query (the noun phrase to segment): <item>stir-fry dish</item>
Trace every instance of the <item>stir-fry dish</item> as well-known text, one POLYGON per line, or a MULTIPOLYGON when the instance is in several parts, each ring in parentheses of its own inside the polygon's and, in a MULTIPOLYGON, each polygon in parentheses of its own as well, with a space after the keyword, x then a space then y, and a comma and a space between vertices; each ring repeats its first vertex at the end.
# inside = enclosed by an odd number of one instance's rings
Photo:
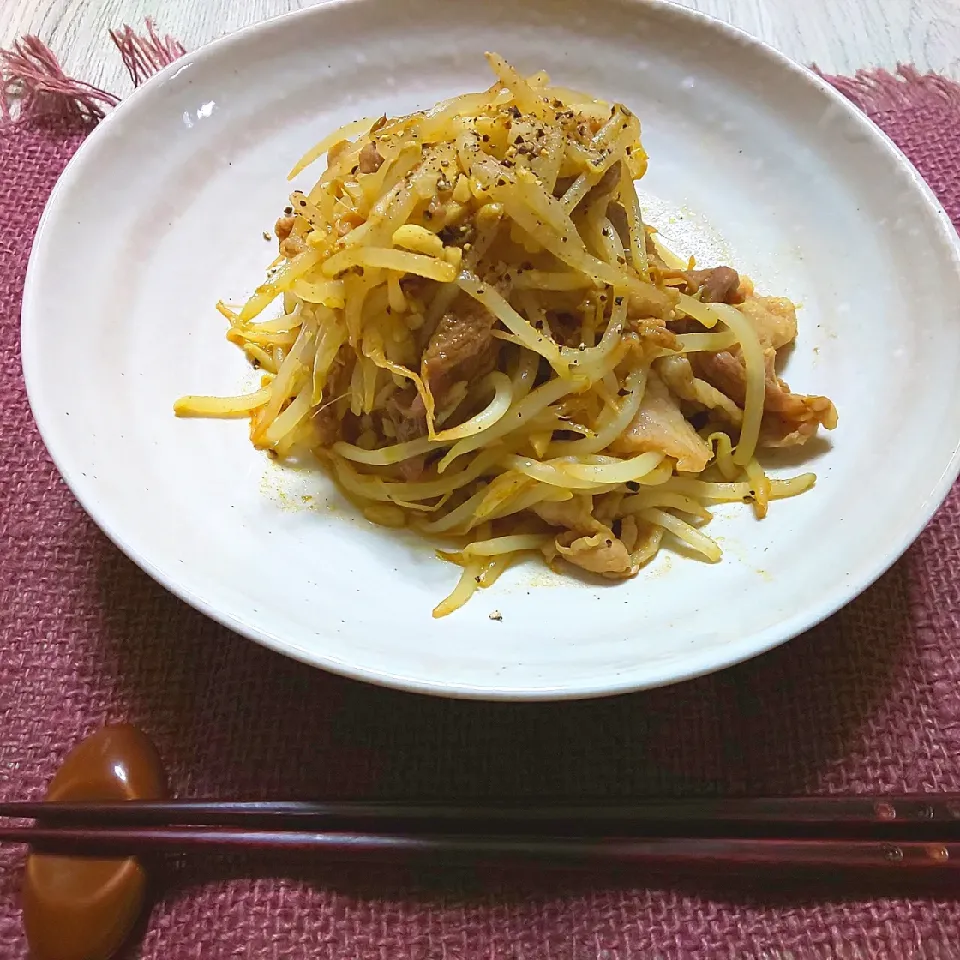
POLYGON ((325 155, 327 167, 309 193, 296 191, 276 225, 280 253, 262 284, 243 306, 217 305, 229 322, 228 336, 260 371, 261 388, 237 397, 184 396, 174 407, 178 415, 249 418, 251 442, 280 459, 315 455, 370 521, 447 540, 439 555, 461 567, 458 582, 433 615, 449 614, 495 580, 517 556, 536 552, 558 570, 568 565, 604 578, 630 579, 673 538, 712 562, 720 559, 721 549, 704 531, 712 502, 745 501, 763 519, 772 500, 802 493, 814 485, 814 474, 772 480, 757 461, 760 449, 803 444, 838 418, 830 399, 793 393, 776 372, 777 353, 798 336, 794 305, 787 299, 757 295, 750 281, 728 266, 699 269, 670 252, 643 219, 634 183, 647 169, 638 119, 628 108, 551 84, 545 73, 524 77, 497 55, 489 54, 496 81, 486 92, 466 94, 407 117, 350 123, 316 145, 295 165, 291 178, 325 155))

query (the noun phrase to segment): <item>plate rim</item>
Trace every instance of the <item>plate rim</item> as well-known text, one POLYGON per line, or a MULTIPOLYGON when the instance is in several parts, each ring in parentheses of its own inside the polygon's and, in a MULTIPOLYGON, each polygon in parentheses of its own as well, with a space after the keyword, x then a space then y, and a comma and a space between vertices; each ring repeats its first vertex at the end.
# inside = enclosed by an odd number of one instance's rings
MULTIPOLYGON (((668 667, 651 665, 643 678, 610 674, 604 681, 570 681, 561 686, 499 687, 399 675, 350 663, 322 653, 308 652, 207 602, 171 571, 161 569, 113 524, 104 498, 85 488, 67 455, 52 441, 50 423, 45 424, 40 393, 39 348, 29 335, 30 316, 38 311, 40 296, 36 279, 50 225, 73 180, 82 174, 86 156, 130 113, 137 110, 145 91, 155 90, 185 68, 213 57, 253 36, 283 29, 291 22, 324 16, 332 8, 375 6, 389 0, 325 0, 317 5, 286 12, 248 25, 192 50, 155 74, 123 100, 89 133, 59 176, 47 200, 34 236, 25 276, 21 310, 20 353, 22 374, 32 415, 48 453, 62 479, 87 514, 116 547, 170 593, 229 630, 285 656, 344 677, 393 689, 454 699, 518 702, 575 700, 620 695, 683 682, 730 667, 767 652, 814 627, 844 607, 884 575, 911 546, 945 500, 960 472, 960 436, 937 482, 903 525, 905 532, 846 586, 836 589, 828 598, 758 633, 747 651, 728 643, 706 654, 701 653, 668 667)), ((750 48, 814 90, 861 128, 878 149, 884 150, 923 198, 925 210, 939 226, 938 246, 949 249, 960 274, 960 238, 937 196, 893 140, 862 111, 814 71, 793 60, 763 40, 721 19, 667 0, 607 0, 624 8, 642 8, 646 13, 696 24, 750 48)))

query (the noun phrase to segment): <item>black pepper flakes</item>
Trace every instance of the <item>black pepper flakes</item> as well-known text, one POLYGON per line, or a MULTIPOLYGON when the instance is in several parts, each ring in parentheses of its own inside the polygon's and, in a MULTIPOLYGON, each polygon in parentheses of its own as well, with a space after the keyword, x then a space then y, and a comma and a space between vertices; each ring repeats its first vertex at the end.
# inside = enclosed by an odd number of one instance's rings
POLYGON ((490 136, 486 134, 484 134, 481 139, 484 143, 488 143, 490 140, 490 136))
POLYGON ((618 296, 616 297, 615 298, 615 305, 619 306, 623 304, 624 299, 622 296, 618 296))

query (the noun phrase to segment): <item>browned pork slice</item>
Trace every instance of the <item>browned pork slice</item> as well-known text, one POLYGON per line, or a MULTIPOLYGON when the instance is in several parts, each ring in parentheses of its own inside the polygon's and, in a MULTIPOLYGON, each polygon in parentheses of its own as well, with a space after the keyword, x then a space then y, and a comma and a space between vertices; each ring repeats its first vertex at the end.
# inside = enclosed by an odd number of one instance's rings
MULTIPOLYGON (((837 424, 837 410, 827 397, 792 394, 788 384, 776 375, 775 366, 776 350, 770 346, 764 350, 765 366, 765 386, 764 413, 761 425, 761 446, 790 446, 804 443, 815 434, 820 426, 832 430, 837 424)), ((742 356, 726 351, 713 354, 694 354, 692 364, 697 374, 732 399, 742 408, 745 396, 746 374, 742 356)))
POLYGON ((642 319, 628 319, 627 325, 628 331, 624 336, 624 340, 638 355, 641 360, 647 363, 667 352, 674 351, 680 349, 680 344, 675 333, 668 329, 664 320, 656 318, 644 318, 642 319))
POLYGON ((708 269, 690 270, 684 272, 690 292, 701 291, 701 301, 706 302, 735 304, 741 302, 743 298, 740 294, 740 277, 736 270, 725 265, 708 269))
POLYGON ((659 288, 651 283, 643 283, 640 289, 631 291, 628 296, 628 306, 627 315, 629 319, 656 318, 664 319, 668 317, 676 302, 677 296, 675 291, 669 288, 659 288))
POLYGON ((281 217, 276 221, 274 229, 275 234, 281 243, 290 236, 296 219, 294 215, 286 215, 281 217))
POLYGON ((563 527, 573 531, 582 532, 594 532, 597 528, 599 522, 592 515, 592 496, 588 494, 575 495, 571 500, 552 502, 542 502, 534 505, 531 509, 548 524, 552 526, 563 527))
POLYGON ((656 374, 650 371, 642 402, 635 418, 622 434, 611 445, 611 451, 617 455, 632 456, 646 452, 661 452, 677 461, 677 469, 681 471, 698 472, 704 470, 712 455, 711 448, 697 433, 693 426, 687 421, 667 388, 656 374))
POLYGON ((276 221, 274 231, 279 241, 279 253, 288 259, 292 259, 304 250, 306 245, 303 238, 292 233, 296 218, 292 215, 284 215, 276 221))
POLYGON ((422 399, 412 384, 393 392, 384 404, 384 412, 393 424, 397 442, 405 442, 427 435, 427 428, 425 410, 422 399))
POLYGON ((376 144, 371 141, 366 144, 360 152, 358 166, 359 172, 365 174, 376 172, 380 167, 384 161, 383 157, 379 154, 376 144))
MULTIPOLYGON (((765 398, 760 440, 761 446, 786 446, 802 444, 815 434, 820 426, 833 430, 837 423, 837 412, 832 402, 824 397, 795 394, 790 391, 789 385, 777 376, 775 366, 777 351, 792 343, 797 335, 795 304, 785 298, 750 296, 738 308, 751 322, 763 347, 765 363, 765 398)), ((690 354, 691 371, 742 408, 745 399, 746 372, 739 348, 726 351, 690 354)), ((724 413, 731 423, 738 422, 725 405, 721 404, 714 408, 724 413)))
MULTIPOLYGON (((392 422, 397 443, 413 440, 426 435, 427 429, 425 410, 422 399, 414 386, 410 385, 393 393, 387 400, 384 406, 384 414, 392 422)), ((424 471, 425 459, 422 455, 402 461, 397 465, 407 482, 417 480, 424 471)))
POLYGON ((534 505, 531 509, 550 526, 565 528, 543 549, 547 559, 553 559, 558 555, 587 571, 613 579, 623 579, 634 575, 639 567, 634 564, 630 553, 623 541, 616 537, 611 529, 593 516, 593 497, 588 494, 577 494, 570 500, 559 502, 546 502, 534 505))
POLYGON ((728 396, 706 381, 695 377, 690 361, 686 356, 670 356, 657 359, 655 370, 674 395, 683 400, 701 405, 706 408, 719 410, 724 418, 734 425, 739 425, 742 421, 742 411, 728 396))
POLYGON ((554 542, 556 551, 570 562, 590 572, 602 575, 612 579, 623 579, 635 575, 631 555, 622 541, 615 536, 607 527, 592 535, 580 535, 570 530, 557 536, 554 542))
POLYGON ((462 310, 445 314, 440 320, 423 353, 421 361, 421 375, 438 408, 443 406, 447 393, 454 384, 461 381, 471 381, 490 372, 494 368, 499 341, 492 336, 496 318, 478 305, 471 304, 462 310))
POLYGON ((763 346, 779 349, 793 342, 797 335, 796 307, 787 298, 751 296, 739 305, 739 310, 750 320, 756 331, 763 346))

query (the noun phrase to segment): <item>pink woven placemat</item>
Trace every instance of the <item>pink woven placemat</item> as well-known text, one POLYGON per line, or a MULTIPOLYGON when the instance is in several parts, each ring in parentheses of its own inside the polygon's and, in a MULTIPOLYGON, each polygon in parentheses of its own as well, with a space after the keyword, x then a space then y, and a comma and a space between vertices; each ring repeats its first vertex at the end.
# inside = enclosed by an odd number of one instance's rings
MULTIPOLYGON (((496 705, 435 700, 364 686, 286 660, 224 630, 167 594, 106 541, 61 482, 34 427, 21 380, 18 350, 19 303, 32 236, 50 188, 84 136, 77 125, 23 122, 0 127, 0 797, 38 796, 68 747, 107 721, 131 720, 155 737, 178 795, 481 798, 490 796, 588 798, 795 792, 960 790, 960 591, 954 577, 960 530, 960 502, 955 491, 905 558, 872 589, 818 629, 750 663, 679 687, 605 701, 548 705, 496 705)), ((613 879, 301 867, 290 877, 244 879, 244 865, 192 861, 170 866, 132 956, 149 958, 324 957, 339 960, 482 960, 547 957, 557 960, 844 957, 943 958, 960 956, 960 900, 884 897, 869 889, 784 890, 747 884, 647 886, 643 877, 613 879)), ((906 72, 834 81, 902 146, 958 222, 960 210, 960 94, 949 82, 906 72)), ((21 854, 0 852, 0 957, 25 957, 17 902, 21 854)))

